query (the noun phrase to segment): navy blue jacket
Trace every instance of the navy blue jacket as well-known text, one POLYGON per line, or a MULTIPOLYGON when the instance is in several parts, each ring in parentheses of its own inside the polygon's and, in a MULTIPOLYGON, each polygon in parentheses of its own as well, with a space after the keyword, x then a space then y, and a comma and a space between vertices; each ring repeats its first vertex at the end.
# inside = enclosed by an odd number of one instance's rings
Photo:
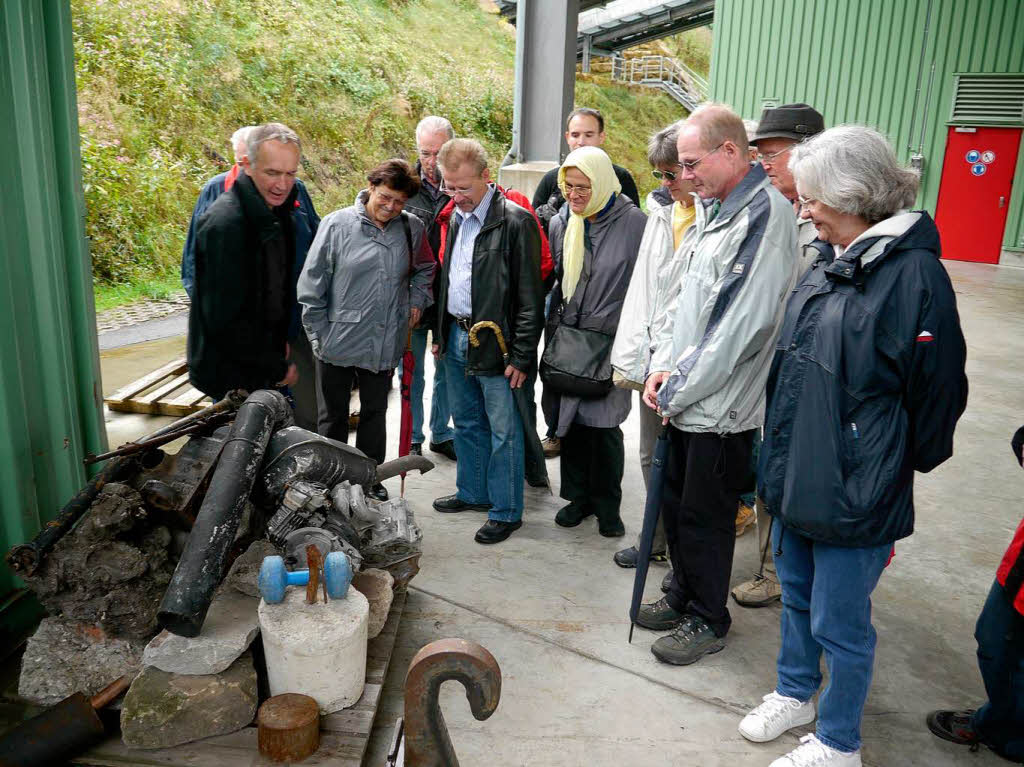
POLYGON ((965 346, 951 283, 940 259, 939 234, 932 219, 924 212, 900 217, 916 221, 896 237, 870 237, 854 243, 842 256, 830 261, 834 252, 828 243, 814 242, 824 257, 816 261, 790 295, 767 384, 768 404, 758 471, 758 491, 768 511, 789 530, 816 541, 845 546, 873 546, 892 542, 913 533, 913 471, 929 472, 952 455, 954 426, 966 406, 965 346))
MULTIPOLYGON (((205 212, 225 190, 225 181, 229 175, 234 176, 245 171, 240 169, 236 172, 227 172, 216 175, 205 183, 194 208, 182 254, 181 277, 183 286, 190 299, 194 301, 195 267, 195 240, 199 222, 205 212)), ((297 195, 293 223, 295 242, 294 279, 297 282, 305 262, 306 255, 316 235, 320 220, 305 186, 301 180, 296 180, 297 195)), ((300 308, 297 303, 293 306, 288 338, 293 340, 302 330, 300 308)))

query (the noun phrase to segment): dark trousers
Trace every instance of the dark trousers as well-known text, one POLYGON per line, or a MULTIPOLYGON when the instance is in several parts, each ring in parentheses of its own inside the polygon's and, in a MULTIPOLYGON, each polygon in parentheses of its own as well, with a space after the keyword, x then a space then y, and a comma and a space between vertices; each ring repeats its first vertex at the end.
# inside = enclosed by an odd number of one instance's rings
POLYGON ((749 482, 751 453, 754 430, 726 435, 702 432, 686 432, 670 427, 670 447, 665 469, 661 511, 674 577, 667 599, 673 609, 703 618, 718 637, 725 636, 731 624, 727 603, 735 540, 735 520, 740 494, 749 482))
POLYGON ((340 367, 317 360, 319 390, 318 405, 319 409, 318 432, 322 435, 344 443, 348 441, 350 397, 354 381, 358 379, 360 399, 360 413, 355 447, 379 464, 384 461, 386 450, 386 420, 387 400, 393 371, 374 372, 354 367, 340 367))
POLYGON ((299 335, 289 341, 290 351, 289 361, 297 365, 298 377, 297 383, 290 387, 294 403, 294 419, 297 426, 312 431, 316 431, 318 422, 317 371, 315 360, 310 343, 304 331, 300 329, 299 335))
POLYGON ((1024 615, 1016 611, 999 582, 994 582, 985 605, 977 621, 975 634, 979 667, 989 700, 974 714, 973 724, 983 742, 1010 759, 1024 760, 1024 615))
POLYGON ((624 451, 623 434, 619 427, 603 428, 591 427, 573 423, 561 441, 560 461, 561 479, 560 495, 581 510, 595 514, 602 529, 620 520, 619 513, 622 494, 621 485, 624 468, 624 451))

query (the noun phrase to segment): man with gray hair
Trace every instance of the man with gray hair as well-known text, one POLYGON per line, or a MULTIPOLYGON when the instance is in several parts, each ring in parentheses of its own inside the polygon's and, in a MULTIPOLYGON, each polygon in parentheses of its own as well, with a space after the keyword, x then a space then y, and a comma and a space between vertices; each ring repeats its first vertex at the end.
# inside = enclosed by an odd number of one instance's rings
POLYGON ((678 288, 652 329, 652 356, 643 399, 669 423, 670 445, 661 510, 674 576, 665 598, 641 608, 637 623, 652 630, 676 630, 653 643, 652 653, 663 662, 684 666, 722 649, 731 623, 727 603, 735 539, 735 517, 740 494, 751 485, 751 453, 754 433, 764 422, 766 380, 787 294, 795 277, 796 226, 789 203, 771 186, 761 165, 750 165, 747 136, 742 120, 727 105, 709 104, 696 109, 680 129, 676 145, 682 178, 691 181, 704 205, 698 206, 678 288))
POLYGON ((294 268, 296 259, 294 212, 297 195, 295 179, 301 156, 299 137, 284 124, 270 123, 253 128, 246 137, 246 156, 242 158, 242 170, 231 187, 215 201, 200 219, 196 232, 194 297, 190 308, 187 350, 190 382, 198 389, 218 400, 230 389, 254 390, 294 385, 299 380, 296 364, 288 360, 288 331, 296 301, 294 268))
MULTIPOLYGON (((414 215, 424 224, 427 239, 435 258, 433 295, 437 295, 440 273, 439 254, 441 226, 438 217, 451 198, 441 190, 441 178, 437 160, 443 144, 454 137, 454 131, 449 119, 431 114, 419 121, 415 133, 417 157, 415 169, 420 179, 419 191, 405 202, 405 211, 414 215)), ((410 341, 415 363, 411 387, 412 439, 411 453, 422 454, 424 410, 424 364, 429 330, 434 327, 436 320, 436 309, 433 305, 426 309, 420 323, 411 333, 410 341)), ((451 415, 443 366, 436 364, 433 377, 430 416, 430 449, 455 461, 454 430, 450 423, 451 415)))
MULTIPOLYGON (((246 126, 235 131, 231 138, 235 162, 229 171, 213 176, 203 187, 193 211, 183 251, 181 270, 182 284, 191 300, 195 300, 195 244, 198 225, 203 215, 216 199, 232 188, 242 170, 242 165, 247 155, 246 138, 256 126, 246 126)), ((296 364, 299 377, 298 381, 290 387, 293 400, 295 421, 300 427, 315 431, 317 426, 316 370, 310 345, 301 325, 299 305, 296 303, 292 310, 288 336, 291 360, 296 364)), ((296 199, 292 216, 295 242, 294 277, 296 281, 301 273, 305 258, 318 230, 320 218, 302 180, 295 179, 296 199)))

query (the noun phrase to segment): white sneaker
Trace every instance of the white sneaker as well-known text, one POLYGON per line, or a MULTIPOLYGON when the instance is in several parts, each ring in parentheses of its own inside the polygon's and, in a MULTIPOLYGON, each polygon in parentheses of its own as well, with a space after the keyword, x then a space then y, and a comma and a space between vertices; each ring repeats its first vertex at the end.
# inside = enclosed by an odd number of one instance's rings
POLYGON ((859 750, 852 752, 841 752, 826 745, 819 741, 813 733, 801 737, 801 745, 789 753, 773 761, 769 767, 861 767, 862 763, 859 750))
POLYGON ((773 740, 783 733, 797 726, 809 724, 815 719, 815 710, 813 701, 801 702, 794 698, 783 696, 774 691, 763 697, 763 702, 745 716, 738 727, 740 734, 747 739, 754 742, 765 742, 773 740))

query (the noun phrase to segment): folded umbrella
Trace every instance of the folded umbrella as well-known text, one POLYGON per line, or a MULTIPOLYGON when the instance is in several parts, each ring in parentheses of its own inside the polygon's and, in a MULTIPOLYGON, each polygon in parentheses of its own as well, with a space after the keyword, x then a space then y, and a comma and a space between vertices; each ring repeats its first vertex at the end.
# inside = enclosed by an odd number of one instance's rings
POLYGON ((656 525, 659 516, 664 484, 664 474, 669 448, 669 425, 665 424, 657 438, 649 474, 647 499, 646 500, 631 604, 629 614, 631 624, 629 634, 629 642, 631 643, 633 632, 638 616, 638 612, 643 598, 656 525))
MULTIPOLYGON (((407 456, 411 450, 412 434, 411 387, 415 365, 415 361, 411 347, 411 330, 401 363, 400 393, 401 399, 401 415, 398 453, 399 457, 407 456)), ((401 486, 400 495, 404 498, 405 472, 401 472, 401 486)))

